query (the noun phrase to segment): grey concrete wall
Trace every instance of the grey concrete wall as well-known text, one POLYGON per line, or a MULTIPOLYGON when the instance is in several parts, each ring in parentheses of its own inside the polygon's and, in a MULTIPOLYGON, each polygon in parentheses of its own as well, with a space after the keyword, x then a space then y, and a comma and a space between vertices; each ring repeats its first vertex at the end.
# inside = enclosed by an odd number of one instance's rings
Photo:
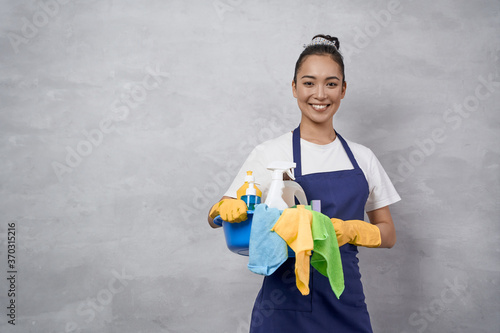
POLYGON ((347 138, 371 147, 388 171, 403 200, 392 207, 399 242, 392 250, 362 249, 359 260, 375 332, 498 332, 500 307, 499 206, 500 1, 417 1, 403 0, 351 1, 260 1, 230 0, 200 1, 75 1, 65 0, 1 1, 0 22, 0 210, 0 332, 245 332, 261 278, 246 270, 247 259, 227 251, 222 231, 209 229, 205 216, 211 204, 218 200, 253 146, 294 128, 301 117, 290 88, 294 63, 304 44, 316 33, 336 34, 346 57, 348 93, 335 120, 335 128, 347 138), (14 262, 8 263, 9 227, 15 230, 14 262), (8 324, 11 300, 15 302, 15 326, 8 324), (14 287, 15 297, 7 295, 14 287))

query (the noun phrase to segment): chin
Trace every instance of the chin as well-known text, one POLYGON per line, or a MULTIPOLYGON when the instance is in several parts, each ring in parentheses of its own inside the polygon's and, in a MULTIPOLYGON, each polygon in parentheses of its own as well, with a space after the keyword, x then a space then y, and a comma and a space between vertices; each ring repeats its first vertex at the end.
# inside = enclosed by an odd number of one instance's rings
POLYGON ((328 115, 317 115, 308 119, 311 119, 314 123, 318 124, 331 123, 333 122, 333 116, 335 116, 330 114, 328 115))

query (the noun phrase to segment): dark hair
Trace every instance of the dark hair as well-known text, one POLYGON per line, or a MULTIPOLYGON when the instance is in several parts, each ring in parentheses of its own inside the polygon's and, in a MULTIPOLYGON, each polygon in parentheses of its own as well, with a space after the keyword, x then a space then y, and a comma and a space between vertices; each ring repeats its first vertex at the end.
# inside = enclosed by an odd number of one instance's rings
POLYGON ((307 46, 300 55, 296 63, 293 81, 296 83, 297 81, 297 73, 300 68, 302 64, 308 56, 313 55, 328 55, 340 66, 343 78, 342 83, 346 82, 345 81, 344 65, 343 58, 341 54, 338 50, 340 46, 338 38, 320 34, 313 37, 312 39, 317 37, 321 37, 330 41, 336 45, 334 46, 330 45, 316 44, 307 46))

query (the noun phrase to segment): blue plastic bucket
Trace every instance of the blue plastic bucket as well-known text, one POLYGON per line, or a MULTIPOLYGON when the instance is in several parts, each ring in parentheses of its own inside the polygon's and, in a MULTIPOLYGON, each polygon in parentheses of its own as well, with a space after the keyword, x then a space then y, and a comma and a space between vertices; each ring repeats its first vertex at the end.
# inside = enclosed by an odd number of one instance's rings
MULTIPOLYGON (((247 256, 249 255, 249 250, 250 236, 254 210, 247 212, 247 220, 243 221, 239 223, 232 223, 222 220, 220 216, 218 216, 214 219, 214 223, 218 225, 222 225, 224 232, 227 246, 229 250, 237 254, 247 256)), ((288 257, 295 257, 295 252, 288 246, 288 257)))
MULTIPOLYGON (((248 256, 249 254, 249 249, 250 235, 253 216, 254 211, 247 211, 247 220, 237 223, 232 223, 221 220, 219 216, 215 219, 220 219, 224 232, 227 246, 229 249, 231 251, 238 254, 248 256)), ((218 224, 219 221, 213 221, 218 224)))
POLYGON ((223 227, 227 246, 232 252, 242 255, 249 256, 249 247, 251 227, 255 205, 260 204, 261 198, 254 195, 245 195, 240 198, 246 203, 248 208, 247 213, 247 220, 237 223, 231 223, 224 221, 218 216, 214 219, 214 223, 223 227))

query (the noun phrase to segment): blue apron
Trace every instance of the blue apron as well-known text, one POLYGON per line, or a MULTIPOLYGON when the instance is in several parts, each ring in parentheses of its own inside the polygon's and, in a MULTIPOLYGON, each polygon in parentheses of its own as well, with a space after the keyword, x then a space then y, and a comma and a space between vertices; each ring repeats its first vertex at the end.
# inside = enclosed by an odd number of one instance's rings
MULTIPOLYGON (((345 289, 339 300, 333 292, 328 279, 311 266, 310 273, 310 295, 303 296, 296 287, 296 281, 294 272, 295 258, 290 258, 273 274, 264 278, 263 285, 257 297, 252 314, 250 333, 318 333, 322 332, 343 333, 357 333, 372 332, 370 320, 365 301, 358 264, 357 247, 351 244, 345 244, 340 249, 345 281, 345 289)), ((293 158, 297 165, 295 171, 296 180, 303 188, 308 200, 321 200, 321 212, 328 216, 346 220, 364 220, 364 207, 369 194, 368 183, 345 140, 337 134, 354 168, 350 170, 345 170, 302 175, 301 167, 300 126, 293 133, 293 158)))

